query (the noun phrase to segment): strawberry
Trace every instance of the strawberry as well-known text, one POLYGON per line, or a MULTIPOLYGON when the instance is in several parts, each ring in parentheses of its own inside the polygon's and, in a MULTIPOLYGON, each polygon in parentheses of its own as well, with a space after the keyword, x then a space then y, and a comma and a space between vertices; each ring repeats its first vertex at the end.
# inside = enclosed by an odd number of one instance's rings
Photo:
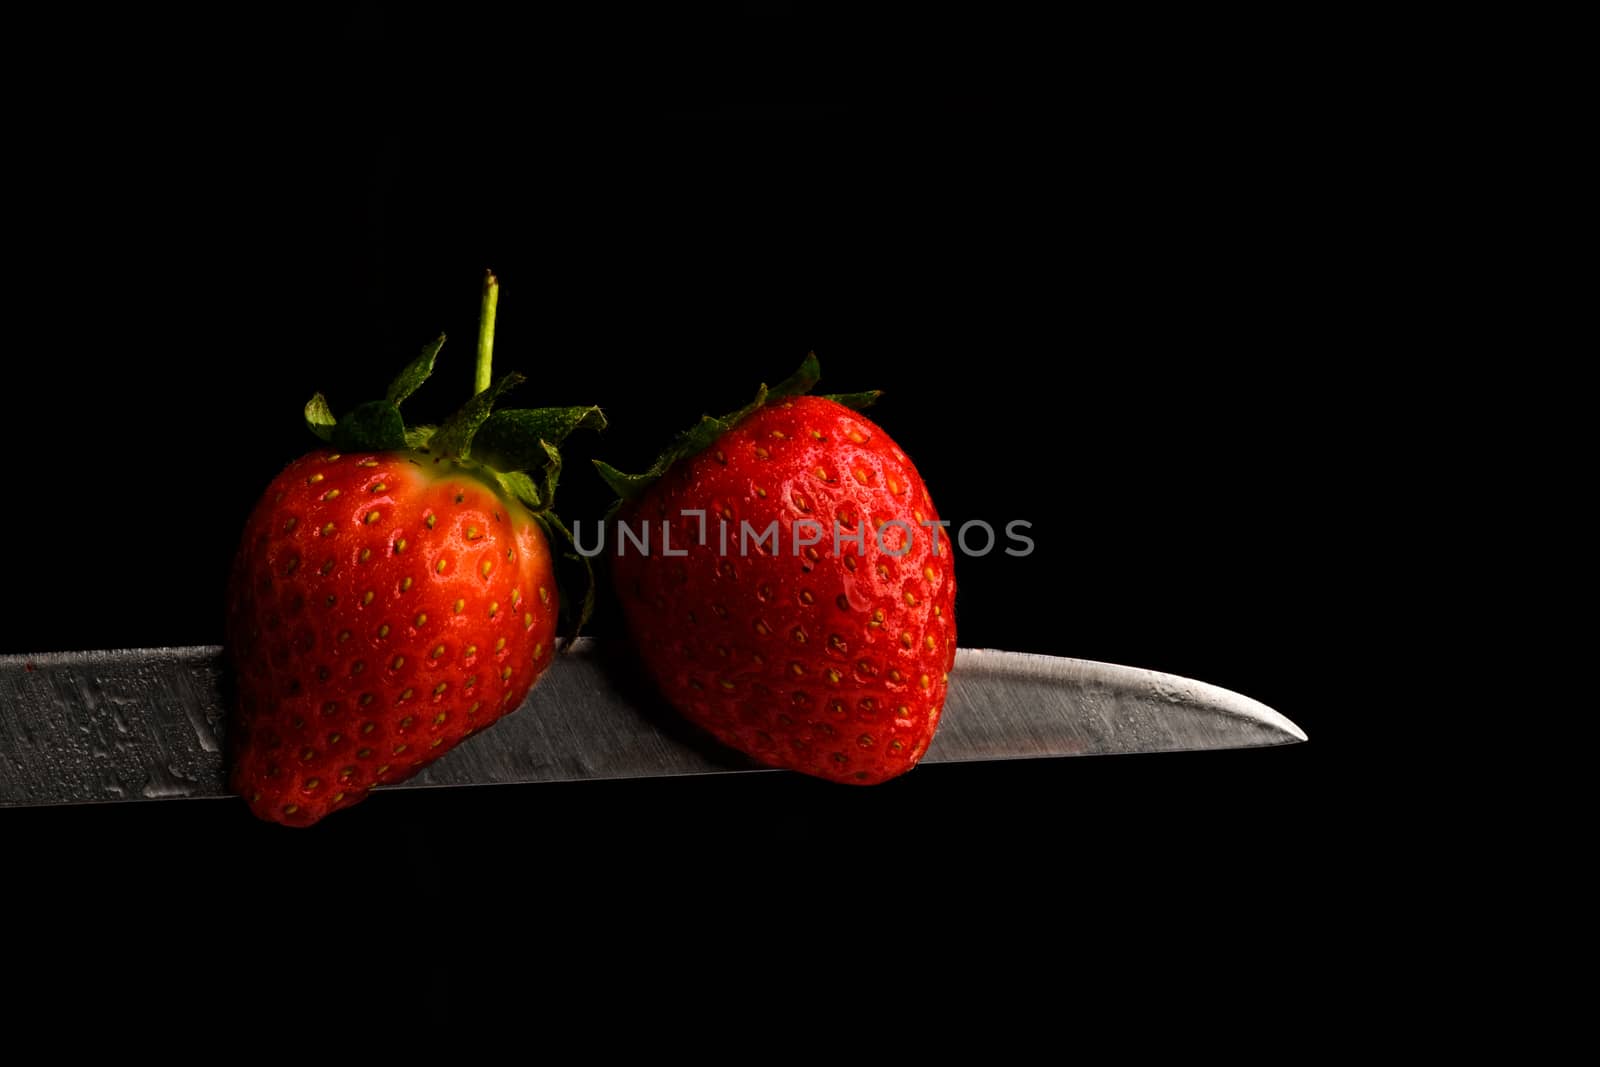
POLYGON ((761 388, 753 404, 723 419, 708 419, 679 439, 646 474, 629 477, 602 463, 599 472, 622 498, 613 577, 632 637, 647 670, 671 705, 720 741, 764 763, 843 783, 874 784, 908 771, 926 751, 938 725, 956 648, 953 553, 920 474, 886 432, 857 412, 878 394, 830 398, 806 396, 819 371, 814 356, 778 388, 761 388))
POLYGON ((335 422, 320 394, 306 407, 307 424, 333 446, 300 457, 272 481, 247 522, 230 581, 227 644, 238 682, 231 783, 260 818, 301 827, 365 798, 373 786, 402 780, 520 705, 555 651, 559 599, 550 536, 567 533, 550 508, 560 464, 555 445, 573 428, 605 425, 598 408, 491 411, 496 397, 522 379, 515 374, 486 389, 496 285, 489 275, 480 347, 479 394, 442 427, 404 428, 398 406, 429 374, 444 338, 434 341, 395 381, 384 400, 365 404, 335 422))

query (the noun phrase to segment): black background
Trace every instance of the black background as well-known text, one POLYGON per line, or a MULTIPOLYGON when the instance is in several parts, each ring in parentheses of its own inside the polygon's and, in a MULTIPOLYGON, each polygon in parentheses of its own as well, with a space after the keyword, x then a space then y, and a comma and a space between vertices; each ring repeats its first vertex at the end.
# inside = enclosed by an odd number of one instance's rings
MULTIPOLYGON (((528 374, 518 403, 603 404, 613 428, 571 441, 562 512, 592 520, 608 500, 586 457, 634 467, 699 413, 732 409, 816 350, 828 391, 887 390, 874 416, 915 460, 945 518, 1031 521, 1035 554, 958 562, 960 643, 1128 663, 1219 683, 1279 708, 1312 734, 1312 744, 1262 751, 928 768, 871 791, 776 775, 385 794, 306 833, 259 824, 232 801, 0 812, 23 898, 141 918, 107 926, 126 948, 176 914, 217 932, 243 924, 290 970, 301 924, 335 927, 342 950, 379 965, 385 929, 443 930, 465 944, 498 940, 498 910, 527 938, 575 937, 562 960, 665 957, 680 949, 869 967, 948 944, 1063 963, 1081 953, 1103 967, 1241 956, 1264 976, 1289 974, 1327 875, 1336 666, 1359 637, 1342 631, 1346 555, 1359 534, 1340 463, 1341 299, 1324 274, 1340 208, 1319 181, 1318 107, 1270 72, 1253 81, 1221 69, 1074 75, 1057 103, 947 61, 885 83, 836 68, 784 77, 818 24, 740 23, 757 45, 714 73, 687 59, 632 82, 564 55, 564 44, 604 54, 593 38, 548 43, 492 86, 428 73, 428 26, 361 14, 283 28, 211 60, 179 48, 116 64, 112 86, 64 130, 54 109, 24 116, 29 195, 14 206, 29 268, 5 375, 13 452, 3 538, 5 651, 219 643, 224 573, 245 515, 277 468, 310 445, 298 409, 319 388, 341 409, 371 396, 439 330, 451 335, 434 379, 407 407, 437 419, 467 395, 480 272, 492 265, 503 279, 496 367, 528 374)), ((617 618, 604 602, 592 632, 614 638, 617 618)))

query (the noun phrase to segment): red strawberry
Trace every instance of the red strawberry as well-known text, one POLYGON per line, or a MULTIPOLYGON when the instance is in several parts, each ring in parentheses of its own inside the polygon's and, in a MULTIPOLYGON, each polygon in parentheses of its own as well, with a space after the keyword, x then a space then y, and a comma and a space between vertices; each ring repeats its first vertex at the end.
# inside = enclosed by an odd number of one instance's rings
MULTIPOLYGON (((441 428, 404 429, 397 406, 430 372, 442 337, 402 374, 383 401, 366 404, 335 424, 319 394, 307 408, 308 423, 335 444, 294 461, 271 483, 248 521, 231 578, 227 641, 239 684, 231 782, 260 818, 302 827, 364 798, 373 786, 404 780, 466 737, 517 708, 553 656, 559 601, 548 532, 566 533, 549 509, 560 462, 552 444, 578 425, 604 426, 596 407, 491 413, 492 401, 517 375, 481 393, 441 428)), ((486 379, 487 342, 480 347, 480 380, 486 379)))
POLYGON ((904 773, 922 757, 937 729, 955 649, 953 553, 919 472, 883 430, 848 406, 869 403, 877 394, 832 398, 802 396, 818 376, 813 356, 795 376, 727 419, 708 419, 684 437, 645 476, 629 477, 601 464, 601 473, 626 501, 617 516, 635 537, 615 547, 614 578, 633 638, 646 667, 671 705, 718 739, 763 762, 844 783, 873 784, 904 773), (634 542, 649 527, 649 553, 638 552, 634 542))

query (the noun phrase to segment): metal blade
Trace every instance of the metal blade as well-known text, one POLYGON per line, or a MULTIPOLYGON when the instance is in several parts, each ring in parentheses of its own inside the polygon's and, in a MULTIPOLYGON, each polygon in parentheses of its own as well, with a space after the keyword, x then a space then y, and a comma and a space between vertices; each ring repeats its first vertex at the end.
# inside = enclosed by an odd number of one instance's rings
MULTIPOLYGON (((208 647, 0 656, 0 807, 226 795, 224 665, 220 648, 208 647)), ((1081 660, 996 651, 959 650, 944 716, 925 763, 1251 747, 1306 740, 1296 725, 1266 706, 1224 689, 1166 674, 1081 660)), ((629 778, 752 771, 765 769, 715 743, 676 717, 628 663, 585 639, 551 665, 519 711, 455 748, 417 776, 392 788, 629 778)))

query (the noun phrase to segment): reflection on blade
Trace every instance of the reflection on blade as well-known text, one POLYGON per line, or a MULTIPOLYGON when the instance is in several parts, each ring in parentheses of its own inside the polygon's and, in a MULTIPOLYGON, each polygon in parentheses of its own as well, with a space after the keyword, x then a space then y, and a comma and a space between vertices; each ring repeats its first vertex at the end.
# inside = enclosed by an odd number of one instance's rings
POLYGON ((1209 684, 1157 672, 1090 661, 1000 651, 963 649, 958 652, 945 716, 925 761, 938 762, 1242 748, 1305 741, 1306 735, 1287 718, 1257 701, 1209 684))

